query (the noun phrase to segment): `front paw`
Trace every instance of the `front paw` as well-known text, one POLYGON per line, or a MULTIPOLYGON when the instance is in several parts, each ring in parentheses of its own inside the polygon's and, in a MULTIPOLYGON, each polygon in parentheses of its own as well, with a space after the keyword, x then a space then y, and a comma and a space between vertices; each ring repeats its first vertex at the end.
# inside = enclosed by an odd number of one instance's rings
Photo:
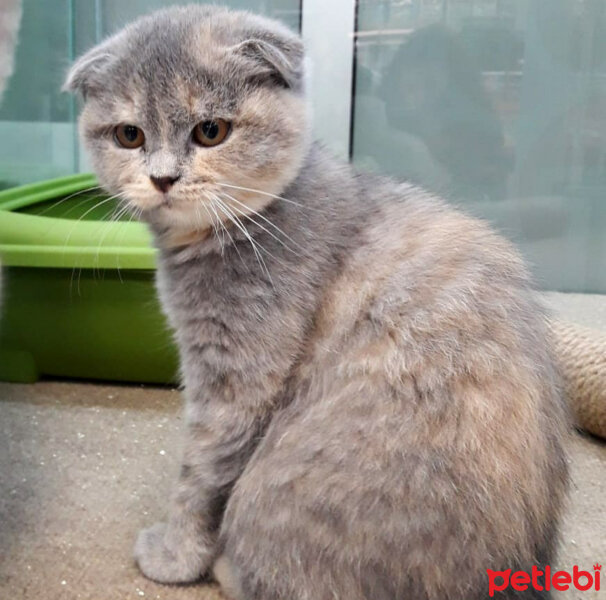
POLYGON ((171 535, 166 523, 158 523, 153 526, 140 532, 135 545, 134 554, 135 559, 141 571, 147 578, 162 583, 185 583, 195 581, 201 577, 209 566, 210 560, 208 553, 201 549, 199 540, 189 540, 182 536, 171 535))

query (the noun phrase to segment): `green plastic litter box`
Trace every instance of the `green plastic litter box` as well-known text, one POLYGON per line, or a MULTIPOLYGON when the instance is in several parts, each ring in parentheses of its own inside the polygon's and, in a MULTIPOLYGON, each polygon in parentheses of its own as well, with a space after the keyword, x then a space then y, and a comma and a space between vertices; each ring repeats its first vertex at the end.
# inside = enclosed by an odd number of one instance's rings
POLYGON ((0 381, 32 382, 43 376, 53 376, 167 384, 176 382, 178 369, 177 353, 155 295, 154 283, 155 255, 146 226, 119 215, 117 202, 101 192, 93 175, 76 175, 0 191, 0 258, 3 264, 0 330, 0 381), (117 220, 110 219, 117 213, 117 220))

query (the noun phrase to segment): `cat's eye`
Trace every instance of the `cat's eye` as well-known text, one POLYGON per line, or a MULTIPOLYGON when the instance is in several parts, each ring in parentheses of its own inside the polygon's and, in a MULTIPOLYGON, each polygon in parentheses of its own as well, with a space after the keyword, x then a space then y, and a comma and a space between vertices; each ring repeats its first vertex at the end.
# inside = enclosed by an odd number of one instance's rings
POLYGON ((196 143, 206 147, 215 146, 225 140, 230 131, 231 127, 230 123, 222 119, 214 119, 199 123, 193 130, 193 138, 196 143))
POLYGON ((126 124, 124 125, 120 125, 115 128, 114 137, 117 143, 122 147, 128 149, 135 149, 141 147, 145 141, 145 137, 143 131, 134 125, 126 124))

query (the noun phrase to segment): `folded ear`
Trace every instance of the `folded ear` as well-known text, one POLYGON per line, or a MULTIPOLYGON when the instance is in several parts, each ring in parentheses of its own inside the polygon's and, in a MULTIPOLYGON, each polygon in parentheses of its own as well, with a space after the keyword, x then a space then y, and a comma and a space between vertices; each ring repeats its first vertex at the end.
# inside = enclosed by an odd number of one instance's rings
POLYGON ((62 87, 62 91, 66 91, 74 93, 80 93, 84 97, 103 87, 104 75, 108 66, 113 59, 112 55, 103 44, 92 49, 77 60, 71 68, 62 87))
POLYGON ((280 86, 297 91, 303 91, 303 58, 304 54, 302 42, 293 36, 293 39, 249 39, 236 45, 232 49, 236 54, 245 59, 247 64, 243 67, 250 71, 250 77, 257 80, 270 81, 280 86))

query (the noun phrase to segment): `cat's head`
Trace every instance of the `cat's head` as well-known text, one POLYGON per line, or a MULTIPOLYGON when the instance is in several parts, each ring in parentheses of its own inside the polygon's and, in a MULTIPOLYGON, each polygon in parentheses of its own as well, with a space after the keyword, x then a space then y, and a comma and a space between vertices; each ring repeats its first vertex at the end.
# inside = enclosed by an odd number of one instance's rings
POLYGON ((64 88, 82 94, 84 104, 79 128, 101 183, 113 194, 119 194, 137 214, 160 229, 186 232, 206 229, 212 219, 226 220, 225 207, 219 207, 217 197, 236 215, 262 208, 294 179, 300 168, 308 146, 307 112, 303 92, 303 47, 299 37, 279 23, 247 13, 194 5, 164 10, 138 20, 82 56, 70 70, 64 88))

